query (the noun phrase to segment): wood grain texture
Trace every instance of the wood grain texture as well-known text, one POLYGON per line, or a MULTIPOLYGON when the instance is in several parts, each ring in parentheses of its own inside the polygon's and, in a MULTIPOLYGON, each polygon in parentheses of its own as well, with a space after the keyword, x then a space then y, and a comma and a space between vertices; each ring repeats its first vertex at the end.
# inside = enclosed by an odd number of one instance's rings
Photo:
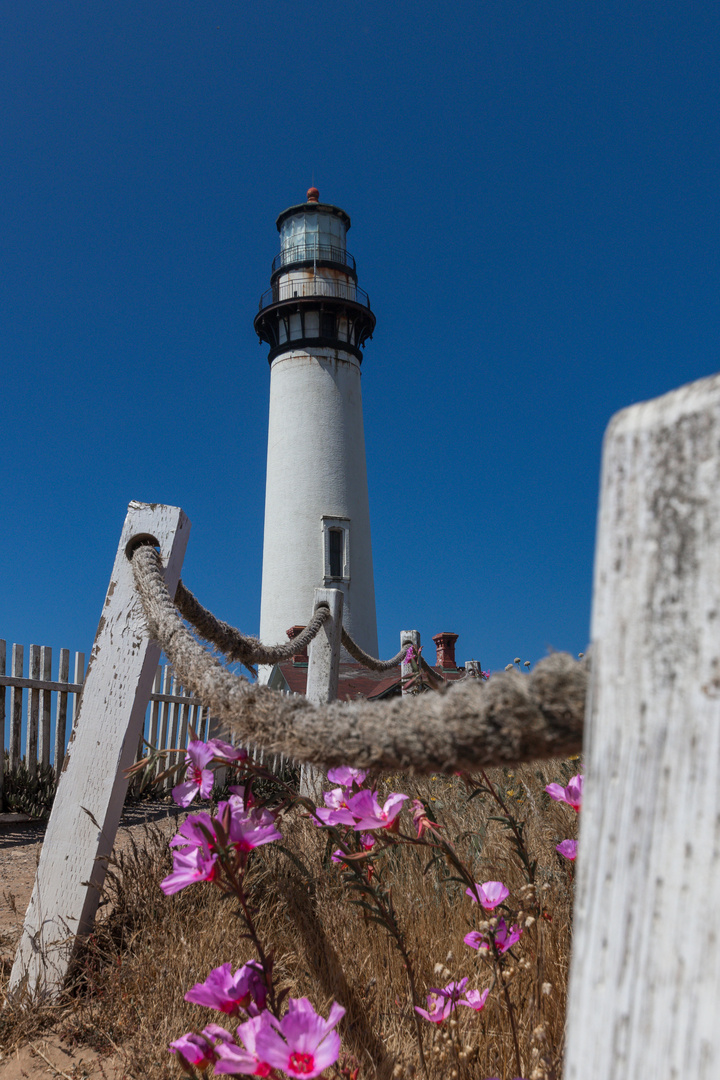
POLYGON ((619 413, 609 425, 604 446, 592 617, 592 678, 585 733, 586 796, 582 812, 564 1080, 672 1080, 715 1080, 720 1074, 720 718, 720 375, 619 413))
POLYGON ((128 783, 123 770, 132 765, 159 657, 159 648, 148 639, 141 605, 136 595, 126 546, 136 535, 149 535, 158 539, 168 589, 175 591, 189 534, 189 522, 179 508, 131 503, 124 525, 80 701, 78 714, 62 768, 62 775, 42 849, 36 880, 10 980, 11 993, 25 987, 32 993, 51 995, 62 985, 78 935, 88 934, 93 922, 128 783))

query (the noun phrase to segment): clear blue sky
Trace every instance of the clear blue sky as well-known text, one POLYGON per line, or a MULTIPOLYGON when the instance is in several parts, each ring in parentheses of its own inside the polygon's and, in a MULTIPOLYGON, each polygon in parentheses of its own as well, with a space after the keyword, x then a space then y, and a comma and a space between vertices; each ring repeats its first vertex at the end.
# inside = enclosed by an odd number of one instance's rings
POLYGON ((587 646, 601 438, 614 411, 717 370, 719 337, 720 9, 716 3, 550 0, 486 2, 241 2, 237 0, 24 0, 3 5, 0 24, 2 460, 0 551, 0 638, 90 650, 127 504, 132 499, 182 505, 193 524, 183 578, 207 606, 246 631, 258 631, 269 367, 251 324, 278 245, 275 217, 316 182, 323 200, 343 206, 353 219, 349 243, 378 319, 363 365, 363 389, 381 653, 394 653, 400 629, 418 627, 426 642, 441 629, 459 632, 458 655, 497 669, 517 655, 535 661, 550 647, 578 652, 587 646))

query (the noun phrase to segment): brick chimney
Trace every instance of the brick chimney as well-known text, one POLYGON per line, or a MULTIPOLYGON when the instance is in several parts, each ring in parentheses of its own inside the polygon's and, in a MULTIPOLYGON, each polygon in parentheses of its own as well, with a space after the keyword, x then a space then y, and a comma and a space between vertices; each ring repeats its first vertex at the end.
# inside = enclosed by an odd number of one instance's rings
POLYGON ((457 665, 455 659, 455 644, 459 635, 454 633, 447 632, 442 632, 432 637, 436 645, 437 653, 436 665, 442 669, 447 670, 457 670, 457 665))
MULTIPOLYGON (((307 650, 306 650, 293 656, 292 661, 294 665, 308 665, 309 661, 307 650)), ((303 625, 295 625, 288 629, 286 632, 287 637, 292 640, 300 634, 305 628, 303 625)))

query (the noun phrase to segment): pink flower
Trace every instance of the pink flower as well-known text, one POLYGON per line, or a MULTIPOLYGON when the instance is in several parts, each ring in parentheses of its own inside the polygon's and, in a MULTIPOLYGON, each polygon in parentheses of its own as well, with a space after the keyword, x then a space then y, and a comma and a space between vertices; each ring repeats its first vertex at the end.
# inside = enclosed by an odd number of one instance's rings
POLYGON ((410 664, 415 657, 415 654, 413 646, 409 646, 406 653, 404 658, 400 663, 406 664, 410 664))
POLYGON ((343 787, 350 787, 353 783, 359 787, 367 777, 367 770, 358 769, 347 767, 338 767, 328 771, 327 776, 328 781, 333 784, 337 784, 343 787))
POLYGON ((214 751, 209 745, 199 740, 191 740, 188 744, 186 755, 186 781, 174 787, 172 793, 175 802, 184 807, 188 806, 199 793, 202 798, 208 798, 212 792, 214 777, 213 771, 203 768, 214 757, 214 751))
POLYGON ((437 830, 443 827, 437 823, 430 820, 427 809, 421 800, 416 799, 412 801, 410 812, 417 830, 418 838, 421 838, 423 833, 426 829, 437 830))
POLYGON ((466 1006, 478 1012, 484 1008, 490 989, 488 988, 482 992, 475 989, 466 992, 464 999, 459 999, 458 1004, 466 1006))
POLYGON ((566 839, 556 846, 556 850, 568 860, 573 861, 576 859, 577 854, 578 840, 566 839))
POLYGON ((458 982, 450 982, 444 989, 432 988, 427 995, 427 1010, 416 1006, 415 1011, 425 1019, 433 1023, 442 1023, 453 1011, 463 992, 468 981, 466 976, 458 982))
POLYGON ((247 750, 241 747, 236 747, 217 738, 212 738, 205 744, 213 749, 213 756, 228 762, 242 761, 246 761, 249 757, 247 750))
POLYGON ((362 790, 352 797, 348 802, 348 806, 355 818, 355 831, 372 830, 391 827, 402 808, 402 804, 409 796, 392 792, 381 809, 376 791, 362 790))
MULTIPOLYGON (((500 919, 492 935, 499 953, 504 955, 520 938, 523 931, 516 923, 508 929, 504 919, 500 919)), ((474 949, 481 951, 487 951, 489 947, 488 935, 473 930, 464 937, 465 944, 474 949)))
POLYGON ((170 895, 190 885, 200 881, 214 881, 219 872, 216 865, 217 855, 213 854, 207 855, 200 846, 173 852, 173 872, 162 881, 160 886, 165 895, 170 895))
POLYGON ((259 1037, 263 1031, 271 1030, 274 1018, 266 1011, 236 1027, 237 1033, 242 1046, 238 1046, 233 1042, 222 1043, 216 1047, 217 1062, 214 1070, 216 1074, 245 1075, 268 1077, 272 1071, 272 1067, 258 1047, 259 1037))
POLYGON ((466 893, 475 903, 479 902, 482 907, 486 910, 492 910, 505 900, 509 895, 509 891, 503 883, 498 881, 489 881, 482 884, 476 883, 474 887, 466 889, 466 893))
POLYGON ((229 845, 239 852, 248 852, 254 848, 282 838, 275 826, 275 819, 269 811, 262 809, 244 811, 241 797, 234 795, 229 800, 218 803, 218 814, 215 819, 205 812, 188 817, 180 827, 178 834, 169 841, 171 847, 183 848, 182 854, 189 857, 192 849, 200 851, 205 859, 216 858, 217 826, 221 825, 226 831, 229 845))
POLYGON ((569 805, 577 812, 580 810, 582 803, 582 798, 584 778, 583 774, 579 774, 569 780, 567 787, 563 788, 560 784, 553 783, 546 786, 545 790, 553 800, 564 802, 569 805))
POLYGON ((274 1020, 257 1032, 256 1049, 260 1056, 274 1068, 281 1069, 291 1077, 315 1077, 338 1059, 340 1048, 340 1037, 333 1029, 346 1011, 335 1002, 331 1007, 329 1019, 325 1020, 316 1013, 307 998, 291 999, 288 1003, 288 1011, 280 1022, 274 1020))
POLYGON ((189 1032, 170 1043, 168 1048, 169 1052, 181 1055, 185 1061, 202 1071, 210 1064, 218 1059, 213 1045, 202 1035, 193 1032, 189 1032))
POLYGON ((233 976, 229 962, 211 971, 204 983, 196 983, 185 995, 185 1001, 206 1006, 227 1014, 236 1014, 240 1008, 247 1009, 253 1005, 261 1009, 266 1005, 267 991, 262 966, 256 961, 251 961, 239 968, 233 976))
POLYGON ((229 843, 239 852, 248 852, 258 847, 282 838, 282 834, 276 829, 274 816, 268 810, 262 809, 243 811, 232 807, 232 800, 228 805, 223 802, 218 804, 218 817, 222 818, 224 807, 230 805, 230 826, 228 832, 229 843))
POLYGON ((315 813, 317 818, 326 825, 336 825, 340 824, 354 826, 355 818, 348 808, 347 799, 347 794, 340 786, 324 794, 325 807, 318 807, 315 813))
POLYGON ((345 865, 347 859, 347 855, 340 849, 336 849, 331 855, 331 861, 336 864, 345 865))
POLYGON ((363 833, 360 838, 361 846, 363 850, 367 851, 372 849, 375 845, 375 838, 369 833, 363 833))

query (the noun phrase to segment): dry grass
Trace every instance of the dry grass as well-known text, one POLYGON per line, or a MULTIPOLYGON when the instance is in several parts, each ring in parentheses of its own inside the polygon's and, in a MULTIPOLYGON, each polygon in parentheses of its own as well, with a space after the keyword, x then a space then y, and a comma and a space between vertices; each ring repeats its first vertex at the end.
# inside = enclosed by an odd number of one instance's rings
MULTIPOLYGON (((165 1047, 188 1029, 200 1029, 217 1015, 183 1001, 183 993, 213 967, 229 960, 236 966, 252 957, 250 942, 243 940, 232 902, 211 886, 195 886, 167 899, 157 885, 172 867, 165 836, 150 826, 144 842, 120 857, 108 876, 106 907, 78 963, 74 987, 57 1007, 23 1011, 16 1008, 0 1013, 0 1046, 8 1048, 50 1028, 72 1040, 109 1050, 121 1046, 129 1077, 161 1080, 181 1074, 165 1047)), ((326 835, 295 810, 282 818, 283 844, 271 844, 255 852, 249 877, 261 935, 275 952, 276 981, 294 996, 307 995, 324 1014, 333 998, 348 1009, 341 1028, 345 1058, 334 1075, 348 1076, 359 1065, 358 1080, 421 1075, 406 970, 385 928, 366 920, 361 909, 351 905, 338 868, 330 863, 326 835)), ((496 769, 489 775, 525 829, 526 847, 537 864, 535 889, 522 892, 528 881, 502 824, 491 819, 498 809, 488 795, 468 800, 462 781, 440 777, 416 782, 398 777, 385 779, 380 789, 399 790, 426 799, 476 880, 500 879, 508 885, 513 918, 520 907, 537 918, 518 944, 507 988, 516 1021, 524 1077, 555 1079, 561 1074, 566 986, 571 933, 572 869, 554 850, 560 840, 575 835, 576 817, 568 807, 549 801, 542 788, 552 780, 568 781, 578 763, 549 763, 518 768, 515 774, 496 769)), ((421 1005, 427 989, 467 975, 470 987, 489 987, 492 978, 486 963, 462 941, 482 916, 442 860, 426 871, 428 851, 394 847, 381 862, 416 975, 421 1005)), ((422 1024, 424 1045, 431 1080, 517 1076, 507 999, 496 985, 482 1013, 459 1007, 453 1015, 457 1026, 422 1024)))

